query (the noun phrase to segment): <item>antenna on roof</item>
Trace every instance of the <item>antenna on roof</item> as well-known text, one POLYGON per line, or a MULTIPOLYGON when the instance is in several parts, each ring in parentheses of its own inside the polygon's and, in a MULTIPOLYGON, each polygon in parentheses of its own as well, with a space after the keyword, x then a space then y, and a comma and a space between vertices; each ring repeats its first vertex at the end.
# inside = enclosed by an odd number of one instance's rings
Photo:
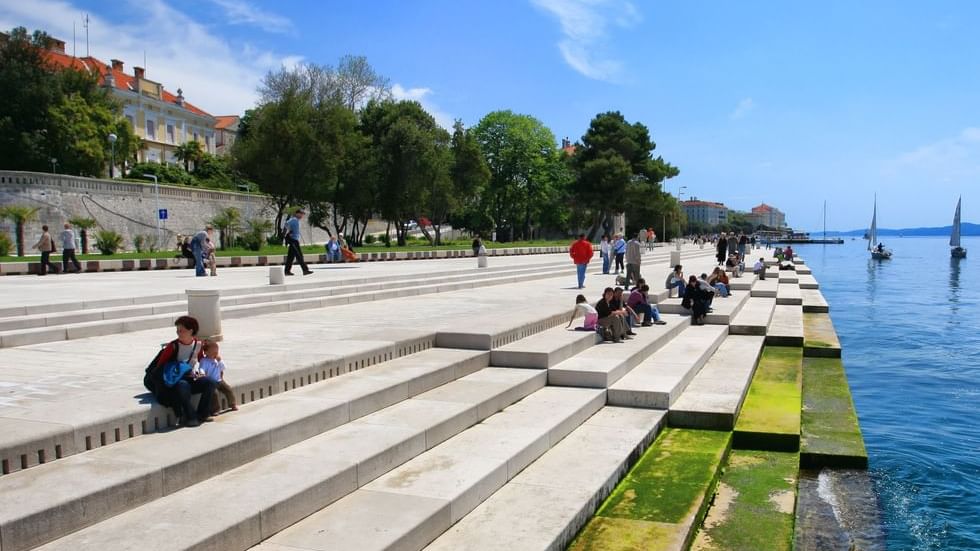
POLYGON ((77 57, 77 46, 76 27, 76 23, 73 19, 73 57, 77 57))
POLYGON ((89 17, 86 13, 84 18, 83 23, 86 33, 86 57, 90 57, 89 46, 89 17))

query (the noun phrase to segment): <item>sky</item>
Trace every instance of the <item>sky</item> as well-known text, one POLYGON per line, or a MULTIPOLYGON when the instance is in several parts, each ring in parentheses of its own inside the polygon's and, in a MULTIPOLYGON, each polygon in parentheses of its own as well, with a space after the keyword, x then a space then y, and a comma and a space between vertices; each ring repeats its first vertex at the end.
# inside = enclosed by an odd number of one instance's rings
POLYGON ((306 62, 334 65, 343 54, 364 55, 378 72, 390 79, 396 98, 419 100, 444 127, 459 118, 469 127, 493 110, 508 109, 538 117, 559 139, 579 140, 596 114, 614 110, 650 129, 658 154, 681 170, 666 186, 672 194, 720 202, 743 211, 764 201, 785 211, 789 225, 810 231, 821 228, 823 201, 827 202, 827 229, 854 229, 868 226, 876 193, 880 228, 949 225, 958 195, 963 195, 963 220, 980 221, 980 174, 980 3, 966 0, 929 2, 825 0, 821 2, 750 1, 508 0, 493 2, 446 0, 323 1, 149 0, 0 0, 0 28, 42 29, 68 43, 68 51, 86 55, 84 16, 89 18, 88 52, 102 60, 123 59, 128 71, 145 60, 148 78, 159 80, 170 92, 182 87, 187 100, 216 115, 239 114, 256 103, 256 88, 267 71, 306 62))

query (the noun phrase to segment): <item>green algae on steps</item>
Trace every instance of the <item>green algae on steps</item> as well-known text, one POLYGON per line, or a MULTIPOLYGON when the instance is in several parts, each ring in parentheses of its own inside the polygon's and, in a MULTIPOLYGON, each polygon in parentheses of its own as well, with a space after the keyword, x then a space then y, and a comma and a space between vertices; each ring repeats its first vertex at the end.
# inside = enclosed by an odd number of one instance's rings
POLYGON ((803 314, 804 336, 804 356, 811 357, 830 357, 837 358, 841 357, 841 346, 830 316, 825 313, 805 313, 803 314))
POLYGON ((798 347, 765 346, 735 427, 733 442, 733 447, 741 449, 755 449, 779 451, 795 451, 799 450, 800 417, 802 394, 802 371, 803 349, 798 347))
POLYGON ((678 429, 669 428, 665 430, 614 490, 593 518, 579 534, 568 549, 575 551, 673 550, 686 548, 693 534, 694 528, 706 510, 707 498, 717 478, 719 467, 730 447, 731 432, 678 429))
POLYGON ((794 512, 796 497, 799 457, 794 453, 748 450, 733 450, 729 456, 728 463, 720 479, 713 503, 691 549, 701 551, 758 550, 791 551, 794 534, 794 512))
POLYGON ((801 466, 805 468, 837 467, 842 468, 867 468, 868 462, 867 454, 842 361, 836 358, 805 358, 803 364, 803 401, 801 447, 801 466))

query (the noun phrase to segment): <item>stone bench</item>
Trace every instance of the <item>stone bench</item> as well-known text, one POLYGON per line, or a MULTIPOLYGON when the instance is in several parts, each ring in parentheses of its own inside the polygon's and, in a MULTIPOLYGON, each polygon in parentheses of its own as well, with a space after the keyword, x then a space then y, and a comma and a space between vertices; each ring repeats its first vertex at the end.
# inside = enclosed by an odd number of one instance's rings
POLYGON ((829 305, 819 290, 811 289, 801 289, 803 312, 825 313, 829 312, 829 305))
POLYGON ((732 320, 729 327, 730 334, 737 335, 765 335, 771 320, 776 304, 776 300, 772 298, 758 297, 750 297, 738 314, 732 320))
POLYGON ((802 296, 800 292, 800 287, 794 283, 786 283, 780 282, 777 288, 776 301, 777 305, 802 305, 802 296))
POLYGON ((804 343, 803 314, 801 305, 784 305, 776 304, 766 335, 766 341, 767 345, 802 347, 804 343))
POLYGON ((764 280, 756 280, 751 291, 751 296, 756 297, 776 298, 779 285, 778 279, 766 277, 768 278, 764 280))
POLYGON ((491 365, 499 367, 516 367, 542 369, 547 369, 603 341, 598 333, 591 331, 570 331, 561 326, 540 333, 532 337, 491 350, 491 365))

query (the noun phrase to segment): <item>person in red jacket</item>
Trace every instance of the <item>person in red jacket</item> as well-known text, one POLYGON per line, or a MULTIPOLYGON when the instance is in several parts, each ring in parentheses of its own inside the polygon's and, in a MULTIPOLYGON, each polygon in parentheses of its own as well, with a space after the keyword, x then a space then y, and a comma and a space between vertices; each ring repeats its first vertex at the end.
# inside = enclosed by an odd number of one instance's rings
POLYGON ((578 289, 584 288, 584 283, 587 266, 593 255, 593 246, 586 238, 585 234, 580 234, 578 239, 570 247, 570 254, 577 269, 578 289))

